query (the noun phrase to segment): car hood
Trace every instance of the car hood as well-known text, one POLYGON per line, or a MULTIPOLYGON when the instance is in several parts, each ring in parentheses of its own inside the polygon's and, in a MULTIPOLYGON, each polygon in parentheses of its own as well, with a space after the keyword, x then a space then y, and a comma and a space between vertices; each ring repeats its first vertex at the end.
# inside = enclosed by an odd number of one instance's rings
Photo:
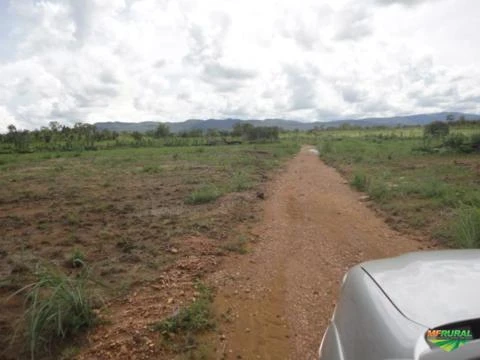
POLYGON ((394 258, 366 262, 360 265, 373 279, 402 314, 409 319, 429 328, 433 328, 455 322, 480 318, 480 250, 441 250, 410 253, 394 258))

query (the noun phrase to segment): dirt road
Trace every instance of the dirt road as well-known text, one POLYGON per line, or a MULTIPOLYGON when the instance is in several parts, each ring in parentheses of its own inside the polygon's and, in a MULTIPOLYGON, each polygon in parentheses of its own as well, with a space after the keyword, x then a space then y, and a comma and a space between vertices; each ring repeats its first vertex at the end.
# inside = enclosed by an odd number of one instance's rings
POLYGON ((425 245, 391 230, 361 199, 361 195, 350 188, 336 171, 322 163, 312 147, 303 147, 301 153, 288 163, 285 171, 280 174, 268 191, 265 203, 264 221, 254 230, 261 240, 252 247, 251 252, 226 263, 223 269, 213 275, 213 280, 218 286, 219 292, 216 299, 216 308, 223 320, 217 342, 217 359, 314 359, 324 330, 327 325, 335 303, 340 282, 346 270, 353 265, 364 260, 391 256, 420 249, 425 245))

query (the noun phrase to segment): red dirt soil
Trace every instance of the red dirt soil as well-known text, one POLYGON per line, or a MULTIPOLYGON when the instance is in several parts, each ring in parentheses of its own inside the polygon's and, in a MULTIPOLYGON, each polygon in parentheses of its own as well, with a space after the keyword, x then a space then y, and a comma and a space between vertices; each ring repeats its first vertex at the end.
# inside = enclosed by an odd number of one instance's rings
POLYGON ((216 347, 218 359, 318 359, 318 348, 334 307, 342 278, 349 267, 366 260, 393 256, 431 246, 427 243, 404 236, 394 231, 368 207, 360 193, 351 190, 340 175, 321 161, 313 147, 303 147, 301 152, 287 165, 286 169, 269 188, 265 205, 264 220, 255 230, 260 240, 251 253, 226 263, 224 269, 214 274, 213 279, 219 289, 216 299, 216 307, 219 314, 228 314, 230 321, 222 323, 216 347))

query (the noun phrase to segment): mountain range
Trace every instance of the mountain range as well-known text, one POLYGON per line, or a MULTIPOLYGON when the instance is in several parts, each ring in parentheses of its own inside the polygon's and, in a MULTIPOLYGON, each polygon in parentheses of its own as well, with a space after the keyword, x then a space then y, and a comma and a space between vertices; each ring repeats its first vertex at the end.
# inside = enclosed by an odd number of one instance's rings
MULTIPOLYGON (((455 112, 442 112, 439 113, 377 118, 351 119, 339 120, 324 122, 302 122, 293 120, 279 119, 249 120, 234 119, 230 118, 222 119, 210 119, 204 120, 192 119, 181 122, 162 122, 171 128, 169 130, 175 133, 196 129, 200 129, 205 130, 209 129, 226 130, 231 130, 236 123, 241 122, 249 123, 255 126, 277 126, 286 130, 296 130, 305 131, 310 130, 316 127, 325 128, 332 128, 339 127, 346 124, 364 127, 379 126, 385 126, 389 127, 423 125, 430 123, 437 120, 445 120, 448 115, 453 115, 456 120, 463 116, 467 120, 480 120, 480 115, 455 112)), ((94 124, 99 130, 107 129, 112 131, 123 132, 144 132, 155 130, 161 122, 150 121, 136 123, 130 122, 98 122, 94 124)))

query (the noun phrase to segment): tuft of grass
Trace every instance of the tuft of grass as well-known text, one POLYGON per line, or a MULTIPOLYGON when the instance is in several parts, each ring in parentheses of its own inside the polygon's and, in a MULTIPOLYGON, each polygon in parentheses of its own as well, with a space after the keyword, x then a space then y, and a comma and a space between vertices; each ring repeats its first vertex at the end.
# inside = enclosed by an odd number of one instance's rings
POLYGON ((247 246, 248 240, 245 236, 241 235, 235 239, 227 242, 222 245, 222 248, 227 251, 234 252, 241 254, 246 254, 247 252, 247 246))
POLYGON ((211 329, 215 327, 211 305, 213 298, 211 289, 202 284, 197 284, 197 290, 199 294, 198 298, 189 306, 181 309, 174 315, 153 325, 153 329, 156 331, 160 331, 164 336, 168 337, 172 334, 189 334, 196 333, 211 329))
POLYGON ((458 247, 467 248, 476 248, 480 247, 480 208, 474 207, 465 207, 458 210, 454 221, 451 226, 453 240, 458 247))
POLYGON ((199 204, 203 204, 215 201, 219 196, 220 198, 221 193, 217 187, 212 185, 206 185, 190 193, 185 200, 185 203, 193 205, 199 204))
POLYGON ((42 351, 47 349, 53 345, 57 345, 66 338, 94 325, 96 318, 92 305, 93 299, 86 286, 90 280, 90 271, 86 267, 78 276, 70 277, 56 269, 49 267, 37 269, 35 282, 20 289, 17 293, 26 292, 26 309, 25 314, 27 343, 32 360, 42 351))
POLYGON ((366 191, 369 183, 367 176, 364 173, 358 172, 354 174, 353 178, 350 183, 353 187, 360 191, 366 191))
POLYGON ((380 203, 382 203, 386 201, 391 197, 392 193, 391 189, 388 186, 383 180, 374 180, 376 181, 372 181, 368 182, 367 191, 367 192, 371 198, 379 202, 380 203))
POLYGON ((245 172, 241 172, 239 171, 234 174, 231 180, 230 187, 232 191, 240 192, 243 191, 250 189, 253 185, 248 176, 245 172))
POLYGON ((332 153, 334 149, 333 150, 333 145, 331 141, 325 141, 322 145, 320 151, 323 154, 328 154, 332 153))
POLYGON ((153 174, 158 174, 163 172, 163 171, 162 167, 153 165, 145 165, 147 166, 143 166, 142 170, 140 170, 144 173, 153 174))

